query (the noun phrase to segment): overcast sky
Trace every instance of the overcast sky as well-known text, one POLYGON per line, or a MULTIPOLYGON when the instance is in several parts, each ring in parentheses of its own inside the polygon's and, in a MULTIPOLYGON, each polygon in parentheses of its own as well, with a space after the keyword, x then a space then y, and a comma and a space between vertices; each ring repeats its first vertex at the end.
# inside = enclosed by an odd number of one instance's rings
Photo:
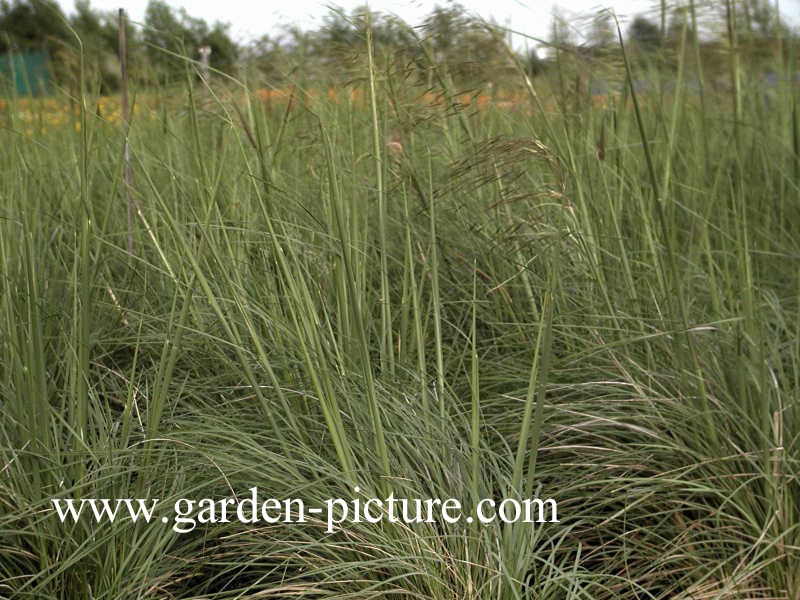
MULTIPOLYGON (((210 23, 217 20, 230 23, 232 36, 238 41, 245 42, 267 33, 275 34, 285 25, 297 25, 306 30, 319 24, 331 5, 342 7, 347 11, 364 4, 364 0, 339 0, 334 2, 313 0, 256 1, 234 0, 167 0, 174 7, 184 7, 193 16, 203 18, 210 23)), ((623 19, 639 14, 649 15, 654 20, 658 20, 660 0, 461 0, 461 4, 471 12, 535 37, 547 38, 550 30, 551 16, 556 6, 567 17, 589 14, 609 6, 623 19)), ((397 15, 410 24, 415 25, 437 5, 446 5, 447 0, 427 1, 374 0, 368 3, 373 10, 397 15)), ((91 4, 94 9, 109 10, 125 8, 132 20, 143 21, 147 0, 92 0, 91 4)), ((781 0, 780 9, 783 16, 793 27, 800 26, 800 0, 781 0)), ((74 11, 74 0, 58 0, 66 12, 74 11)), ((518 37, 514 45, 522 43, 518 37)), ((576 26, 581 20, 574 19, 576 26)))

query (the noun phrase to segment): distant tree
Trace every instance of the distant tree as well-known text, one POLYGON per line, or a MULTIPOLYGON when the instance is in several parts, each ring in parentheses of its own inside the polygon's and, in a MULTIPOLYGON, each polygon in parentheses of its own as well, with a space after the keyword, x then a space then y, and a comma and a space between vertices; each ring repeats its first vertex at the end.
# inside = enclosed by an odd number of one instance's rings
POLYGON ((459 42, 459 60, 455 71, 462 79, 462 83, 466 85, 479 85, 487 83, 496 84, 512 76, 516 77, 516 71, 509 57, 505 42, 495 23, 484 23, 472 22, 463 34, 463 38, 459 42))
POLYGON ((647 53, 657 49, 661 44, 661 32, 659 27, 645 17, 641 16, 637 16, 631 25, 628 32, 630 39, 639 51, 647 53))
POLYGON ((437 63, 446 66, 447 71, 458 84, 471 85, 493 82, 503 75, 504 71, 511 72, 510 66, 502 35, 497 33, 497 26, 493 23, 487 23, 471 16, 461 4, 452 3, 444 7, 436 6, 421 27, 423 42, 428 47, 437 63))
POLYGON ((357 55, 363 53, 365 41, 365 36, 359 35, 356 10, 351 16, 340 9, 330 11, 323 18, 323 22, 320 28, 313 32, 310 37, 310 47, 313 57, 312 64, 306 63, 305 67, 316 66, 315 71, 342 76, 346 79, 350 78, 352 63, 357 55))
POLYGON ((686 38, 688 42, 694 38, 694 34, 691 22, 686 8, 680 7, 675 9, 671 12, 668 23, 666 38, 671 45, 676 46, 680 43, 681 38, 684 28, 686 29, 686 38))
POLYGON ((188 33, 184 28, 169 6, 161 0, 150 0, 147 6, 145 14, 145 28, 143 33, 147 57, 151 65, 163 76, 173 77, 180 76, 182 68, 168 52, 181 55, 185 52, 192 52, 193 48, 186 48, 187 44, 194 45, 188 38, 188 33))
POLYGON ((764 37, 773 37, 781 30, 788 31, 788 29, 782 21, 774 2, 767 0, 741 0, 741 10, 737 12, 741 13, 745 22, 745 26, 748 34, 764 37))
POLYGON ((218 22, 210 28, 205 20, 190 16, 183 8, 177 15, 163 0, 150 0, 146 9, 144 39, 147 46, 147 55, 150 62, 167 78, 180 78, 185 67, 174 55, 197 58, 198 49, 202 46, 209 46, 212 51, 210 62, 212 67, 224 72, 231 72, 235 67, 239 52, 238 47, 229 35, 229 26, 218 22))
POLYGON ((565 48, 575 46, 575 41, 574 36, 568 20, 561 11, 556 9, 553 13, 551 26, 550 41, 553 46, 565 48))
POLYGON ((738 18, 740 31, 743 28, 750 37, 761 38, 775 38, 780 34, 787 37, 791 35, 791 29, 783 19, 777 8, 777 3, 771 0, 739 0, 740 4, 736 11, 738 18))
MULTIPOLYGON (((75 12, 69 19, 70 24, 80 37, 84 53, 84 62, 90 84, 98 85, 101 92, 106 93, 116 89, 119 84, 118 29, 118 13, 94 11, 88 0, 77 0, 75 7, 75 12)), ((76 50, 70 58, 71 75, 77 82, 79 63, 79 57, 76 50)), ((131 59, 135 54, 133 48, 136 44, 135 32, 130 29, 128 39, 131 59)))
POLYGON ((35 50, 45 49, 52 50, 61 45, 71 43, 72 36, 67 27, 67 20, 59 5, 53 0, 15 0, 10 3, 4 0, 0 5, 0 51, 7 51, 10 46, 22 50, 35 50))
POLYGON ((606 49, 616 45, 617 36, 611 13, 607 11, 600 11, 593 16, 587 38, 588 45, 593 49, 606 49))
POLYGON ((457 59, 459 43, 464 31, 471 23, 464 7, 456 2, 445 7, 436 6, 428 17, 423 21, 422 28, 425 42, 432 51, 437 62, 449 63, 457 59))
POLYGON ((776 4, 769 0, 740 0, 732 6, 736 24, 740 49, 750 57, 758 62, 771 60, 778 48, 776 41, 779 36, 788 38, 792 35, 789 27, 782 19, 777 9, 776 4))
POLYGON ((354 51, 363 51, 366 44, 366 32, 368 24, 370 26, 373 43, 377 53, 388 50, 392 52, 408 50, 408 45, 412 43, 413 37, 408 31, 408 27, 394 18, 371 10, 366 5, 353 9, 349 15, 339 10, 333 10, 324 18, 322 27, 314 33, 316 52, 321 55, 325 55, 332 50, 335 54, 342 50, 354 51))
POLYGON ((339 9, 329 11, 323 18, 323 23, 316 33, 318 45, 329 45, 338 47, 347 46, 353 46, 358 42, 358 38, 354 19, 348 16, 344 11, 339 9))
POLYGON ((210 64, 214 68, 225 73, 234 73, 239 56, 239 47, 233 40, 230 35, 230 25, 216 21, 214 24, 201 39, 201 44, 209 46, 212 51, 210 64))
POLYGON ((536 49, 530 49, 522 56, 522 63, 525 68, 527 75, 532 78, 537 76, 544 72, 546 64, 544 60, 539 55, 536 49))
MULTIPOLYGON (((93 88, 105 93, 118 86, 117 27, 116 14, 95 12, 87 0, 77 0, 74 13, 68 20, 57 3, 51 0, 16 0, 12 3, 5 1, 0 2, 0 51, 7 50, 8 44, 19 50, 47 50, 51 69, 56 82, 74 91, 78 90, 80 80, 81 48, 82 46, 86 81, 93 88), (76 32, 82 42, 79 46, 70 27, 76 32)), ((136 47, 136 37, 133 30, 129 30, 130 49, 136 47)), ((135 56, 135 51, 130 51, 131 57, 135 56)), ((135 59, 134 63, 142 63, 135 59)))
POLYGON ((290 69, 289 60, 291 49, 281 42, 280 38, 264 35, 254 41, 243 49, 243 59, 251 75, 255 75, 257 79, 263 79, 272 85, 283 83, 286 79, 290 69))
POLYGON ((301 34, 294 30, 289 44, 294 50, 298 65, 307 73, 328 82, 332 80, 349 81, 363 72, 368 26, 371 32, 376 61, 382 67, 398 63, 406 64, 419 58, 419 50, 414 37, 407 26, 397 19, 371 10, 366 6, 360 6, 347 13, 341 10, 332 10, 325 16, 319 29, 301 34))

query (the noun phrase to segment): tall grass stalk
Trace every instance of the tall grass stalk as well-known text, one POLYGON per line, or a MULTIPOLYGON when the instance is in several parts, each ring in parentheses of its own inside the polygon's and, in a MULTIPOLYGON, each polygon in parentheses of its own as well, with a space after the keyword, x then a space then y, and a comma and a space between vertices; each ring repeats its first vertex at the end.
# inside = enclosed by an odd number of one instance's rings
POLYGON ((201 88, 191 58, 164 52, 184 70, 181 80, 138 92, 128 134, 136 174, 136 256, 126 249, 127 215, 118 202, 123 174, 120 128, 97 114, 98 97, 87 80, 71 97, 61 91, 52 100, 79 108, 66 126, 27 131, 28 113, 46 124, 46 103, 11 97, 1 123, 14 144, 0 144, 0 598, 469 598, 530 599, 795 598, 800 590, 800 462, 797 429, 800 418, 800 316, 797 92, 790 80, 762 95, 747 79, 766 63, 791 74, 796 55, 790 35, 778 54, 751 65, 746 43, 739 47, 740 88, 716 88, 708 83, 735 55, 716 55, 684 27, 673 74, 623 43, 608 77, 627 89, 595 104, 571 90, 584 85, 567 50, 533 82, 516 59, 503 66, 519 75, 514 103, 498 106, 493 97, 462 104, 455 65, 435 65, 420 32, 420 64, 431 64, 431 84, 382 54, 376 30, 366 34, 346 96, 321 94, 307 77, 268 102, 244 82, 215 73, 201 88), (318 516, 301 523, 201 523, 184 535, 160 521, 179 498, 245 499, 255 485, 264 497, 301 498, 310 507, 332 498, 455 498, 470 512, 479 499, 555 499, 560 523, 392 522, 346 522, 330 533, 318 516), (52 498, 160 498, 155 522, 59 523, 52 498), (402 136, 403 152, 390 157, 384 144, 388 131, 402 136))

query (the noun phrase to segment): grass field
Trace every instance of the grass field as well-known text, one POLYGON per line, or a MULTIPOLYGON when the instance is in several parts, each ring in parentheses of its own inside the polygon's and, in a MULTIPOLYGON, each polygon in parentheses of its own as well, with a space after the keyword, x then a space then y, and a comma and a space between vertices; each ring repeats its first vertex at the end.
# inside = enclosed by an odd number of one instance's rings
POLYGON ((142 598, 665 599, 800 598, 800 279, 800 163, 796 89, 791 64, 776 64, 782 82, 766 96, 743 71, 731 91, 691 90, 682 71, 662 95, 656 75, 646 98, 624 93, 599 103, 577 94, 537 95, 523 84, 514 105, 466 101, 445 83, 426 91, 366 61, 363 80, 334 98, 297 88, 291 101, 272 102, 229 81, 206 88, 196 82, 141 102, 130 127, 134 249, 128 247, 122 137, 115 110, 98 111, 94 95, 54 99, 67 117, 46 129, 31 125, 19 98, 5 99, 0 165, 0 598, 142 598), (254 485, 277 498, 352 498, 357 484, 366 496, 475 499, 547 497, 557 499, 560 524, 351 524, 327 534, 324 524, 208 524, 182 536, 159 524, 58 522, 52 498, 160 498, 245 496, 254 485))

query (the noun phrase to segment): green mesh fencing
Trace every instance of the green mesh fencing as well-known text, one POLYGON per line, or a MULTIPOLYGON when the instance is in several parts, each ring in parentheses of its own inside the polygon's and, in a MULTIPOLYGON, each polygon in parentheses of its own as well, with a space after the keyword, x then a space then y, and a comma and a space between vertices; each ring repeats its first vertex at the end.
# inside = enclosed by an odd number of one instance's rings
POLYGON ((49 93, 51 78, 47 54, 44 50, 36 52, 26 52, 0 53, 0 95, 9 95, 14 89, 18 95, 45 95, 49 93))

